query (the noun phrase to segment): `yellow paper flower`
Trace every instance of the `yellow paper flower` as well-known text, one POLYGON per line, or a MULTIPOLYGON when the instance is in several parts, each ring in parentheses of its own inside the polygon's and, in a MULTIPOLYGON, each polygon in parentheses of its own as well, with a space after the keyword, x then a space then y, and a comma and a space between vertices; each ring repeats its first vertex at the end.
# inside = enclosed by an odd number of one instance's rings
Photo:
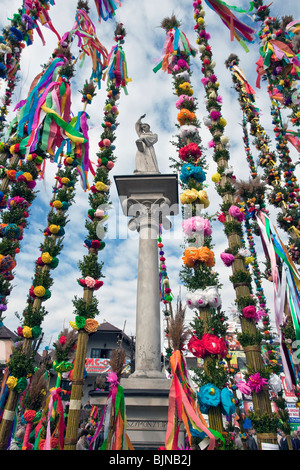
POLYGON ((225 127, 227 125, 227 121, 223 118, 221 117, 219 120, 219 124, 223 127, 225 127))
POLYGON ((23 336, 26 338, 31 338, 32 336, 32 328, 28 327, 29 326, 24 326, 23 329, 23 336))
POLYGON ((204 208, 207 208, 210 204, 210 200, 209 202, 208 196, 205 190, 200 190, 198 193, 198 197, 200 201, 204 206, 204 208))
POLYGON ((52 205, 57 209, 61 209, 62 207, 62 202, 58 200, 54 200, 56 201, 53 201, 52 205))
POLYGON ((67 164, 72 164, 73 162, 73 158, 71 157, 67 157, 66 160, 67 164))
POLYGON ((18 381, 16 377, 12 376, 9 376, 6 382, 7 387, 12 390, 16 387, 18 381))
POLYGON ((97 191, 103 191, 107 190, 108 187, 103 182, 99 181, 95 184, 95 189, 96 187, 97 191))
POLYGON ((32 181, 33 179, 32 175, 28 172, 24 172, 22 176, 25 177, 26 181, 32 181))
POLYGON ((188 189, 183 192, 180 196, 180 200, 182 204, 186 204, 195 202, 198 196, 198 191, 193 188, 192 189, 188 189))
POLYGON ((246 257, 245 256, 244 261, 246 265, 253 263, 255 260, 256 259, 252 256, 248 257, 246 257))
POLYGON ((179 88, 180 88, 184 91, 185 91, 186 94, 190 96, 193 95, 193 88, 192 90, 191 86, 189 82, 185 82, 181 84, 180 83, 179 88))
MULTIPOLYGON (((70 179, 66 177, 62 177, 61 179, 61 183, 64 185, 68 185, 70 181, 70 179)), ((73 158, 72 161, 73 163, 73 158)))
POLYGON ((34 295, 40 298, 44 296, 46 292, 45 288, 42 286, 38 286, 34 288, 34 295))
POLYGON ((221 177, 222 176, 218 173, 214 173, 212 176, 212 180, 214 183, 218 183, 220 181, 221 177))
POLYGON ((52 224, 52 225, 49 226, 49 231, 53 234, 57 234, 59 232, 60 228, 60 226, 52 224))
POLYGON ((50 264, 53 259, 53 257, 47 252, 46 252, 41 255, 41 258, 44 264, 50 264))
POLYGON ((72 328, 78 331, 79 329, 77 326, 76 322, 74 321, 70 321, 69 324, 71 327, 72 328))

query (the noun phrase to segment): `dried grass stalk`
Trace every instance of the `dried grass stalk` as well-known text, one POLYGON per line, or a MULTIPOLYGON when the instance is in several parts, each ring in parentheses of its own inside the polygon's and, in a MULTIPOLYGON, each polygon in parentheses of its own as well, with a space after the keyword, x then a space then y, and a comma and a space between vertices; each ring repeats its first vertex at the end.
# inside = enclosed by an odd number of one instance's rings
POLYGON ((124 348, 120 347, 118 349, 114 349, 112 352, 110 359, 110 364, 112 371, 116 373, 119 379, 121 378, 122 372, 124 365, 126 357, 126 353, 124 348))
POLYGON ((235 180, 234 183, 233 183, 236 189, 235 197, 237 198, 241 198, 243 200, 247 199, 250 197, 254 197, 258 195, 259 194, 264 194, 267 188, 266 186, 267 186, 266 182, 262 180, 260 176, 258 176, 254 178, 249 178, 249 180, 248 181, 242 180, 235 180))
POLYGON ((171 17, 165 17, 161 22, 160 27, 166 31, 167 32, 174 28, 178 28, 181 26, 181 22, 178 20, 174 14, 173 13, 171 17))
POLYGON ((169 320, 169 333, 168 335, 170 340, 170 344, 173 350, 182 350, 190 334, 190 330, 185 325, 185 317, 186 307, 183 308, 180 300, 177 304, 175 315, 169 320))

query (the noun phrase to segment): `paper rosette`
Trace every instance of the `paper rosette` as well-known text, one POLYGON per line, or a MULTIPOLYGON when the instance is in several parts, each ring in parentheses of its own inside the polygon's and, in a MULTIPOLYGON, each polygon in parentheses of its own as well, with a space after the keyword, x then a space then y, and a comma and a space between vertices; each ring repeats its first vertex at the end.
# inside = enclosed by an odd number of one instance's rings
POLYGON ((62 361, 59 363, 56 362, 58 361, 54 361, 53 364, 53 369, 57 372, 64 373, 62 372, 67 372, 73 369, 74 365, 71 363, 67 361, 62 361))
POLYGON ((27 387, 27 379, 24 377, 22 377, 18 379, 17 378, 13 376, 9 376, 6 383, 7 387, 11 390, 15 390, 18 392, 23 392, 27 387))
POLYGON ((186 301, 189 307, 193 309, 194 308, 204 307, 208 305, 213 308, 217 308, 221 306, 221 299, 216 286, 209 286, 205 289, 198 289, 193 292, 188 292, 186 295, 186 301))
POLYGON ((204 358, 206 354, 206 351, 202 341, 197 338, 196 336, 192 336, 189 341, 188 344, 188 348, 191 353, 196 357, 200 358, 204 358))
POLYGON ((97 331, 99 324, 96 320, 92 319, 88 318, 90 319, 87 319, 84 326, 84 330, 88 333, 93 333, 97 331))
POLYGON ((221 392, 219 388, 210 383, 207 383, 200 388, 199 392, 197 392, 197 396, 200 409, 201 413, 207 413, 210 407, 216 407, 220 404, 221 398, 221 392))
POLYGON ((231 415, 236 412, 235 400, 234 396, 231 390, 230 390, 226 387, 224 387, 221 391, 221 401, 223 412, 226 416, 231 415))
POLYGON ((103 281, 96 280, 89 276, 88 276, 84 279, 78 279, 78 282, 80 286, 91 288, 89 289, 97 290, 103 285, 103 281))

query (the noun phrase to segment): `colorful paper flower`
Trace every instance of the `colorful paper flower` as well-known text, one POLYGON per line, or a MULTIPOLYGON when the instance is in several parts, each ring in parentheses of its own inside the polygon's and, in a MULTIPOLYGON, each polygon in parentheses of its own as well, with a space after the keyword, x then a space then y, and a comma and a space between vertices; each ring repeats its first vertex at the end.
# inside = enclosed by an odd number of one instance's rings
POLYGON ((229 265, 230 267, 235 259, 235 256, 229 253, 224 252, 220 254, 220 257, 224 264, 229 267, 229 265))
POLYGON ((250 319, 254 318, 255 319, 257 314, 256 309, 257 308, 253 305, 250 305, 243 308, 242 312, 245 318, 250 319))
POLYGON ((262 377, 261 376, 259 372, 256 373, 250 376, 247 382, 248 385, 251 389, 253 391, 256 393, 259 393, 262 389, 262 388, 268 384, 268 380, 262 377))
POLYGON ((224 387, 221 391, 221 402, 224 413, 224 414, 228 416, 233 414, 236 412, 235 399, 233 394, 231 390, 230 390, 226 387, 224 387))
POLYGON ((193 232, 202 231, 204 232, 204 237, 209 237, 212 233, 212 229, 209 220, 201 217, 199 216, 195 216, 187 219, 182 222, 182 228, 184 233, 188 236, 192 236, 193 232))
POLYGON ((206 355, 206 351, 202 341, 197 338, 196 336, 192 336, 189 341, 187 346, 189 351, 196 357, 200 358, 204 358, 206 355))
POLYGON ((243 212, 237 206, 233 205, 229 208, 229 215, 236 219, 240 222, 244 220, 245 220, 245 216, 243 212))

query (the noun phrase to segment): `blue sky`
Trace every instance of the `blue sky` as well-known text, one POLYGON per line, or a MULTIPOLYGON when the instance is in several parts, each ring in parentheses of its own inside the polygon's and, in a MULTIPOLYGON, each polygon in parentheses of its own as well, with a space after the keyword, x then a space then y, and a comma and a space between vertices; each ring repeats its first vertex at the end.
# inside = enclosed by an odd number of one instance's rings
MULTIPOLYGON (((98 37, 109 52, 113 44, 113 33, 116 22, 122 22, 127 31, 124 47, 128 65, 128 73, 132 80, 128 87, 128 96, 122 94, 119 103, 119 126, 117 130, 116 151, 117 162, 111 173, 111 199, 112 203, 105 249, 101 253, 99 259, 103 260, 104 286, 96 293, 100 309, 99 322, 106 320, 120 328, 126 323, 125 331, 128 335, 135 334, 135 317, 138 235, 126 229, 128 221, 121 212, 113 179, 113 175, 131 175, 135 168, 135 122, 142 114, 146 114, 145 120, 159 136, 155 149, 161 173, 171 173, 169 157, 176 157, 176 151, 170 142, 176 131, 175 127, 177 112, 170 76, 161 72, 154 74, 152 70, 156 60, 160 58, 165 35, 159 24, 163 18, 174 13, 182 23, 181 28, 195 47, 195 38, 192 0, 124 0, 114 19, 106 22, 98 22, 94 1, 90 0, 91 16, 97 29, 98 37), (115 223, 121 227, 123 239, 115 240, 115 223)), ((49 313, 43 322, 44 338, 43 347, 53 343, 63 327, 74 319, 72 301, 74 295, 82 296, 82 289, 75 281, 80 276, 76 265, 86 252, 82 244, 87 234, 84 225, 88 208, 87 194, 78 186, 76 200, 69 212, 70 221, 66 228, 66 234, 58 268, 53 271, 54 282, 51 298, 44 304, 49 313)), ((211 35, 211 44, 216 65, 215 71, 220 83, 220 93, 223 98, 222 114, 227 121, 226 133, 231 143, 231 165, 237 178, 248 179, 249 174, 242 142, 241 115, 236 93, 232 88, 231 75, 224 64, 230 53, 236 53, 240 58, 240 64, 253 88, 256 80, 255 62, 259 59, 258 42, 250 45, 250 52, 246 54, 237 42, 231 42, 229 32, 220 20, 203 2, 206 13, 206 29, 211 35)), ((20 325, 13 312, 23 310, 33 274, 35 261, 39 255, 39 246, 43 238, 42 233, 45 227, 56 169, 54 164, 47 163, 45 180, 38 183, 39 193, 31 208, 30 225, 25 232, 15 272, 14 288, 10 296, 5 324, 12 331, 20 325)), ((23 50, 19 83, 14 96, 14 104, 25 98, 33 79, 40 71, 40 65, 46 63, 57 44, 57 37, 50 31, 42 28, 47 43, 44 47, 36 33, 33 45, 23 50)), ((167 267, 173 293, 177 297, 179 290, 178 276, 181 267, 182 245, 181 221, 179 215, 173 222, 173 231, 162 233, 167 267)), ((236 296, 228 278, 231 274, 231 268, 225 268, 220 259, 220 253, 228 246, 221 223, 216 222, 213 227, 213 238, 217 263, 216 268, 224 287, 221 293, 224 310, 228 312, 236 296)), ((103 115, 103 107, 106 95, 104 83, 88 109, 89 116, 91 160, 95 162, 103 115)), ((61 35, 72 28, 77 4, 76 0, 56 0, 56 5, 51 7, 50 14, 54 25, 61 35)), ((84 69, 77 68, 76 76, 72 81, 72 110, 74 114, 82 109, 81 96, 78 92, 91 74, 91 63, 86 59, 84 69)), ((198 117, 201 122, 207 114, 204 102, 204 90, 200 81, 202 77, 200 59, 198 55, 192 62, 193 75, 192 84, 199 104, 198 117)), ((211 203, 208 210, 211 215, 217 212, 221 201, 211 181, 211 175, 216 172, 216 165, 212 158, 212 152, 209 148, 206 153, 209 166, 207 178, 209 196, 211 203)), ((300 19, 300 4, 294 0, 281 1, 275 0, 270 8, 272 16, 294 15, 295 20, 300 19)), ((264 82, 261 89, 257 91, 257 104, 262 112, 261 120, 270 137, 273 138, 272 127, 269 111, 269 100, 264 82)), ((21 0, 1 0, 1 27, 5 26, 21 4, 21 0)), ((272 287, 270 283, 263 283, 269 308, 273 305, 272 287)), ((212 138, 203 123, 200 131, 204 147, 212 138)), ((236 0, 227 3, 247 8, 249 2, 236 0)), ((299 156, 291 147, 291 155, 295 162, 299 156)), ((0 97, 6 88, 2 82, 0 92, 0 97)), ((272 210, 274 223, 276 218, 276 211, 272 210)), ((248 18, 248 24, 256 25, 248 18)), ((9 118, 14 116, 10 111, 9 118)))

